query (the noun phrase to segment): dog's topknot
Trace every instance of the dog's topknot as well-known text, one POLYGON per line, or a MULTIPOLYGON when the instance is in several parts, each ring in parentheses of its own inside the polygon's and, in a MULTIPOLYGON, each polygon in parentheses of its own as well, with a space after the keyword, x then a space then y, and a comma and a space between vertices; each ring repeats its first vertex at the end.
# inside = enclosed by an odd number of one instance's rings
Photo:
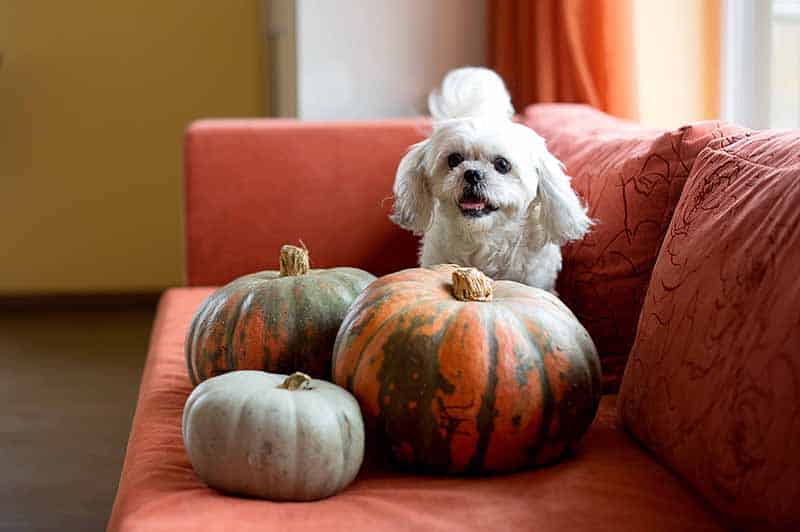
POLYGON ((444 79, 440 88, 434 91, 429 95, 428 104, 431 115, 435 121, 485 116, 491 116, 511 118, 514 112, 510 96, 501 78, 491 70, 479 67, 464 67, 449 72, 444 79))

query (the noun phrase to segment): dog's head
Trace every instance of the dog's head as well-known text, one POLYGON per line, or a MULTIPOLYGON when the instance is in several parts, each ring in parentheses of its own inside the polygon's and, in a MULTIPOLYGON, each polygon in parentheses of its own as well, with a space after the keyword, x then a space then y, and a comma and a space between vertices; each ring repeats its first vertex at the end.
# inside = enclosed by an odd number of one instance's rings
POLYGON ((583 237, 591 223, 560 163, 546 148, 544 140, 531 129, 510 120, 512 110, 507 92, 498 75, 485 69, 460 69, 446 76, 441 91, 432 94, 428 102, 434 118, 434 130, 429 138, 413 146, 400 163, 394 184, 395 204, 392 220, 400 226, 420 234, 425 233, 436 217, 442 217, 463 230, 477 233, 490 231, 505 226, 509 221, 525 219, 531 224, 537 225, 546 240, 558 244, 583 237))

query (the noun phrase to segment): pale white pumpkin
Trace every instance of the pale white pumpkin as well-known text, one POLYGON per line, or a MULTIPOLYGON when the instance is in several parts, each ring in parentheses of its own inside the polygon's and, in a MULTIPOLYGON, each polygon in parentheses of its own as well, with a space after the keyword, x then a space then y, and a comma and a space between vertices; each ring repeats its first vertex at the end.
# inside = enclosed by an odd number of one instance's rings
POLYGON ((190 460, 197 475, 211 487, 227 492, 274 500, 308 501, 329 497, 350 484, 359 471, 364 456, 364 427, 358 403, 347 391, 331 383, 296 373, 289 377, 258 371, 234 371, 205 381, 195 388, 186 402, 183 415, 183 440, 190 460))

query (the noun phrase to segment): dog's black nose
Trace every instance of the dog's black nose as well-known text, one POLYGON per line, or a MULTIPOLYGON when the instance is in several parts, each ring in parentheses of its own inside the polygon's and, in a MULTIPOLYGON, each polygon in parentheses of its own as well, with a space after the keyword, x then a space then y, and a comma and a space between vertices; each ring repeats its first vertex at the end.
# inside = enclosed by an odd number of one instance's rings
POLYGON ((483 179, 483 175, 478 170, 472 169, 467 169, 464 173, 464 177, 465 181, 471 185, 475 185, 479 183, 483 179))

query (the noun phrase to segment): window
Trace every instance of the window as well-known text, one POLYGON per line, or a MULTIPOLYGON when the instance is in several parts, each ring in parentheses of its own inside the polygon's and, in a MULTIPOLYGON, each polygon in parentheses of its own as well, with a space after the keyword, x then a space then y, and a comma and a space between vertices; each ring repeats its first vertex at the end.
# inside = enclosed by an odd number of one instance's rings
POLYGON ((770 106, 769 123, 770 127, 786 128, 800 127, 800 0, 773 0, 771 16, 771 43, 772 49, 770 65, 770 106))
POLYGON ((761 128, 773 127, 777 128, 800 127, 800 0, 725 0, 723 9, 722 84, 722 118, 750 127, 761 128))

